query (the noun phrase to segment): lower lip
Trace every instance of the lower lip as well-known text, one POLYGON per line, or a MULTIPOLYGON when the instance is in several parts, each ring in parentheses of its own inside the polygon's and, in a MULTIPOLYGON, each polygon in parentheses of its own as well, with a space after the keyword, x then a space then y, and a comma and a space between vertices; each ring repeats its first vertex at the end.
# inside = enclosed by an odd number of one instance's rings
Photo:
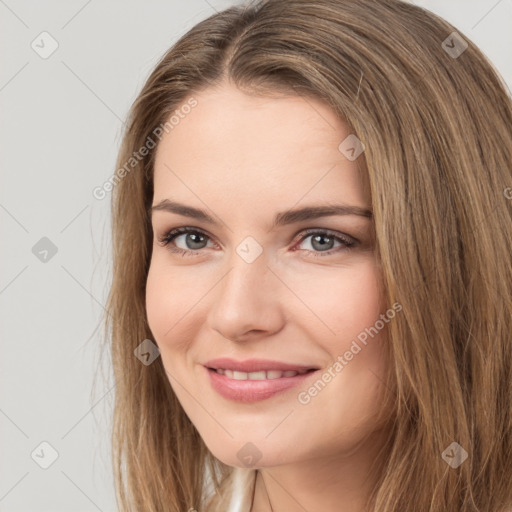
POLYGON ((291 377, 283 377, 275 379, 257 380, 239 380, 231 379, 225 376, 205 367, 208 373, 212 387, 221 395, 225 398, 239 402, 251 403, 267 399, 277 394, 285 391, 301 384, 317 371, 312 371, 291 377))

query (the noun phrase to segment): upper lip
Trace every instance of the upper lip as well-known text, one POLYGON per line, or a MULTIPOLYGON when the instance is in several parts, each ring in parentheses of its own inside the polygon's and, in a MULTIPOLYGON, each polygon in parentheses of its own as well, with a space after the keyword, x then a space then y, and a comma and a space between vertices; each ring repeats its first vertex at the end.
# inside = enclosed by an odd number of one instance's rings
POLYGON ((269 370, 292 371, 317 370, 318 368, 312 365, 307 365, 281 362, 276 360, 254 359, 250 359, 242 361, 238 361, 228 358, 218 358, 205 362, 204 367, 215 369, 226 369, 236 371, 249 372, 253 372, 269 370))

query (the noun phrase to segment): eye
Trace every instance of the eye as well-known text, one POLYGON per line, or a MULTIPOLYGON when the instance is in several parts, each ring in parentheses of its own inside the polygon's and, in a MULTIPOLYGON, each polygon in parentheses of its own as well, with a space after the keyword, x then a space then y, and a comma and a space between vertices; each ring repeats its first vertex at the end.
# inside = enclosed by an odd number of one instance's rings
POLYGON ((298 246, 299 245, 303 244, 306 240, 311 239, 305 244, 311 248, 301 249, 311 253, 314 257, 323 256, 328 256, 338 252, 345 251, 357 245, 357 240, 342 234, 328 230, 311 229, 301 233, 298 246), (334 246, 338 243, 337 247, 334 246))
MULTIPOLYGON (((301 233, 297 243, 292 250, 303 250, 311 254, 315 257, 320 256, 327 256, 339 252, 345 251, 357 245, 358 241, 353 238, 343 234, 323 229, 311 229, 301 233), (307 239, 311 239, 307 245, 311 248, 297 249, 297 245, 302 245, 307 239)), ((171 252, 179 254, 183 256, 192 256, 199 255, 201 249, 206 249, 210 236, 197 228, 185 227, 179 227, 171 230, 158 239, 161 245, 167 247, 171 252), (178 242, 179 238, 183 238, 180 242, 183 247, 179 247, 178 242)))
POLYGON ((205 243, 210 237, 206 234, 198 229, 187 227, 180 227, 167 232, 164 236, 159 239, 159 241, 162 245, 167 247, 172 252, 180 254, 184 256, 190 256, 197 255, 199 250, 206 247, 205 243), (176 241, 183 236, 182 244, 186 247, 175 247, 170 245, 172 241, 176 245, 176 241))

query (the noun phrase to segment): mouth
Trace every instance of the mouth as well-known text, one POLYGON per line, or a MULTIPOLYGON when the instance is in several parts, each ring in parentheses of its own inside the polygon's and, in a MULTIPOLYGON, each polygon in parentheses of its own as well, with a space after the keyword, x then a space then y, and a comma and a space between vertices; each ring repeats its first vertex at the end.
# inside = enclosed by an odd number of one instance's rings
POLYGON ((212 388, 223 397, 233 401, 249 403, 264 400, 297 386, 303 382, 318 371, 320 367, 266 360, 257 360, 237 361, 224 358, 207 362, 204 366, 209 378, 212 388))

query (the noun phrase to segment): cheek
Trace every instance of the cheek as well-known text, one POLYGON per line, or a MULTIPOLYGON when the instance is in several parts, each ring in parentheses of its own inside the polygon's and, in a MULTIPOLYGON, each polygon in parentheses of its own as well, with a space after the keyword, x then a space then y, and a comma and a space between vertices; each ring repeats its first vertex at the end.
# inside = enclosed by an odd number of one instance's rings
POLYGON ((158 260, 155 264, 151 264, 147 277, 146 288, 146 313, 149 327, 153 336, 153 340, 159 348, 164 368, 169 378, 169 382, 181 403, 187 403, 187 395, 182 395, 180 383, 184 383, 190 377, 187 373, 189 369, 187 363, 187 357, 195 334, 190 331, 190 308, 194 302, 193 297, 187 297, 187 291, 190 295, 190 290, 182 287, 183 278, 174 271, 171 276, 169 269, 164 265, 158 265, 158 260))
POLYGON ((157 344, 165 350, 180 348, 182 336, 180 330, 184 324, 179 320, 185 317, 194 298, 188 296, 191 294, 190 287, 184 287, 180 281, 184 280, 175 272, 171 274, 169 270, 157 260, 151 263, 146 282, 146 312, 149 326, 157 344))
POLYGON ((356 265, 344 267, 335 270, 331 268, 321 269, 307 279, 297 280, 293 288, 297 295, 307 306, 314 325, 320 326, 322 334, 331 331, 333 342, 333 348, 340 344, 340 340, 350 340, 366 328, 374 324, 382 311, 381 293, 379 289, 378 272, 373 258, 369 257, 356 265))
POLYGON ((171 301, 172 294, 165 294, 166 285, 164 280, 158 278, 158 273, 153 264, 151 264, 148 274, 146 286, 146 311, 149 327, 158 342, 165 333, 165 330, 170 328, 166 313, 170 311, 169 307, 172 306, 171 301))
POLYGON ((153 257, 148 273, 146 285, 146 312, 150 328, 157 341, 161 342, 168 341, 177 336, 185 324, 189 323, 190 311, 193 305, 198 303, 205 290, 201 287, 190 284, 198 281, 198 275, 191 275, 184 267, 180 269, 172 268, 165 260, 165 255, 158 254, 153 257))
MULTIPOLYGON (((199 330, 202 328, 207 311, 208 303, 205 299, 205 295, 215 282, 216 276, 205 267, 201 272, 194 265, 177 267, 170 265, 164 253, 157 253, 151 261, 146 282, 146 313, 148 322, 154 341, 160 349, 163 365, 169 373, 183 382, 190 376, 193 361, 197 355, 194 349, 199 330)), ((178 395, 180 390, 175 390, 178 395)))
MULTIPOLYGON (((313 327, 319 330, 315 339, 329 355, 332 363, 328 366, 332 369, 331 375, 335 375, 312 402, 316 403, 308 411, 313 414, 313 411, 328 407, 332 425, 356 422, 367 415, 381 399, 382 388, 381 384, 388 366, 386 346, 387 337, 386 322, 382 322, 381 315, 385 313, 380 286, 378 268, 373 259, 369 258, 357 265, 341 268, 336 272, 324 273, 325 278, 317 272, 314 280, 308 280, 296 288, 302 297, 307 297, 307 303, 315 318, 302 324, 304 329, 309 329, 313 338, 313 327), (344 368, 333 366, 340 356, 344 368), (338 407, 332 407, 332 403, 337 403, 338 407)), ((316 390, 312 390, 312 396, 316 396, 316 390)))

